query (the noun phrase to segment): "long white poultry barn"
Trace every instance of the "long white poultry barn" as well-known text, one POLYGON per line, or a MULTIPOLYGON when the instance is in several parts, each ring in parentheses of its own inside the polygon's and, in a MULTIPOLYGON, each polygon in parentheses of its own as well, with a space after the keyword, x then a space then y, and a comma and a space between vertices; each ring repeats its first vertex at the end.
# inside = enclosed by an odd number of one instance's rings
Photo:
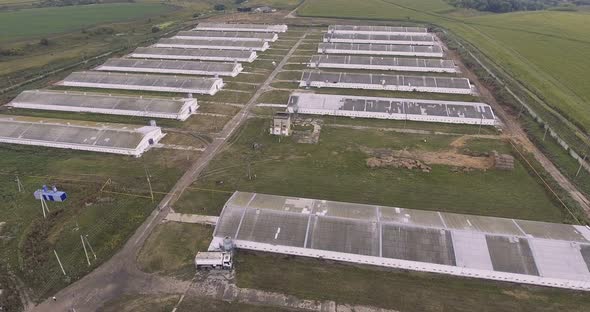
POLYGON ((153 126, 143 126, 119 124, 97 123, 82 121, 13 116, 0 116, 0 142, 3 143, 38 146, 118 154, 139 157, 148 149, 159 141, 163 136, 160 128, 153 126))
POLYGON ((169 48, 148 47, 139 47, 126 57, 138 58, 161 59, 192 60, 212 61, 235 62, 243 62, 252 63, 257 57, 257 53, 254 51, 228 50, 202 49, 169 48))
POLYGON ((55 84, 64 86, 109 89, 135 90, 148 91, 186 93, 206 94, 211 95, 216 94, 223 86, 223 80, 220 78, 208 78, 164 75, 142 74, 134 74, 85 71, 86 72, 74 72, 61 81, 55 84))
POLYGON ((237 63, 206 62, 198 61, 170 60, 143 60, 124 58, 112 58, 100 65, 93 70, 104 71, 133 72, 172 74, 197 75, 214 76, 229 76, 234 77, 238 75, 243 69, 241 64, 237 63))
POLYGON ((335 43, 361 43, 384 44, 420 45, 430 46, 433 45, 438 45, 438 43, 433 35, 428 34, 418 35, 395 35, 355 34, 333 33, 328 33, 323 36, 323 42, 328 43, 330 42, 335 43))
POLYGON ((443 51, 440 46, 426 46, 404 45, 365 44, 341 43, 319 43, 317 53, 340 54, 379 55, 399 56, 422 57, 443 57, 443 51))
POLYGON ((361 56, 349 55, 331 55, 325 54, 323 55, 313 55, 308 65, 310 68, 328 68, 351 69, 376 70, 405 71, 420 72, 455 73, 461 72, 452 60, 431 59, 409 58, 361 56))
POLYGON ((59 111, 81 112, 118 115, 174 119, 184 121, 198 110, 197 98, 185 98, 179 99, 115 95, 96 93, 64 91, 42 90, 29 90, 21 93, 7 105, 17 108, 59 111))
POLYGON ((261 32, 282 33, 288 31, 288 26, 283 24, 283 25, 252 24, 239 24, 217 23, 200 23, 192 30, 201 31, 199 30, 212 31, 230 31, 253 32, 261 32))
POLYGON ((391 35, 423 35, 428 32, 426 28, 420 27, 404 27, 382 26, 366 26, 344 25, 330 25, 328 29, 328 33, 360 34, 368 34, 391 35))
POLYGON ((590 228, 585 226, 471 215, 366 204, 339 202, 324 200, 240 192, 235 192, 225 204, 215 228, 209 250, 217 250, 227 236, 237 249, 251 250, 353 263, 399 269, 540 286, 590 291, 590 228))
POLYGON ((166 38, 162 38, 153 47, 170 48, 204 49, 227 50, 261 51, 266 51, 269 47, 268 42, 262 41, 242 41, 222 40, 188 39, 166 38))
POLYGON ((290 113, 320 115, 339 116, 358 118, 365 118, 403 120, 426 122, 432 122, 494 126, 497 122, 492 109, 488 104, 472 102, 440 101, 415 99, 375 97, 321 94, 298 92, 293 92, 288 101, 287 111, 290 113))
POLYGON ((385 90, 396 91, 440 93, 455 94, 476 94, 475 88, 470 83, 468 78, 442 77, 414 76, 375 74, 334 72, 311 71, 303 71, 299 86, 303 87, 360 89, 373 90, 385 90))
POLYGON ((277 33, 250 32, 241 32, 233 31, 229 32, 217 31, 180 31, 172 38, 185 39, 198 39, 213 40, 211 39, 220 40, 249 41, 261 41, 274 42, 279 39, 277 33))

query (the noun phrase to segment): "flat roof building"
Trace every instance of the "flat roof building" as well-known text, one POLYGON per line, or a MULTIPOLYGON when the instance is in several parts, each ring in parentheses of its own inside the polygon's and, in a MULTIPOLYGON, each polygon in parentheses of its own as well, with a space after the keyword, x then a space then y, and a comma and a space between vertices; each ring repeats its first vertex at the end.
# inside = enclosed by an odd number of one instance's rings
POLYGON ((433 45, 438 45, 438 43, 433 35, 428 34, 418 35, 398 35, 376 34, 358 34, 336 33, 326 33, 323 37, 323 42, 330 43, 328 42, 337 43, 361 43, 384 44, 420 45, 430 46, 433 45))
POLYGON ((134 116, 185 120, 191 115, 195 113, 198 108, 197 99, 193 98, 176 99, 135 96, 112 95, 108 94, 65 91, 41 90, 32 90, 22 92, 7 105, 17 108, 62 111, 81 112, 105 114, 134 116))
POLYGON ((147 47, 138 47, 135 51, 128 55, 128 57, 137 58, 162 59, 191 60, 213 61, 234 62, 243 62, 252 63, 257 57, 256 51, 228 50, 202 49, 169 48, 147 47))
POLYGON ((268 42, 262 41, 243 41, 221 40, 180 39, 172 38, 162 38, 155 44, 152 46, 162 48, 178 48, 201 49, 230 50, 255 51, 266 51, 269 47, 268 42))
POLYGON ((432 46, 398 45, 372 44, 336 43, 320 43, 318 46, 318 53, 339 54, 379 55, 400 56, 423 57, 442 57, 444 56, 442 48, 436 45, 432 46))
POLYGON ((227 76, 236 77, 243 69, 240 63, 205 62, 201 61, 170 60, 155 60, 151 59, 145 60, 121 58, 112 58, 100 65, 93 70, 104 71, 131 72, 153 73, 172 74, 194 75, 217 76, 227 76))
POLYGON ((242 41, 261 41, 274 42, 278 39, 278 35, 275 33, 253 32, 243 32, 233 31, 229 32, 221 31, 180 31, 172 38, 185 39, 227 40, 242 41))
POLYGON ((226 203, 214 231, 211 247, 219 246, 224 237, 230 237, 236 248, 377 266, 500 281, 590 291, 590 228, 583 226, 440 212, 292 197, 240 192, 235 192, 226 203))
POLYGON ((216 94, 223 86, 223 80, 219 78, 184 77, 166 75, 114 73, 93 71, 86 71, 82 72, 73 72, 63 80, 55 84, 58 85, 76 87, 82 87, 108 89, 134 90, 183 93, 208 94, 212 95, 216 94))
POLYGON ((295 92, 290 95, 287 110, 290 113, 338 116, 358 118, 367 118, 449 123, 454 124, 466 124, 495 126, 495 116, 491 107, 485 103, 428 100, 376 97, 319 94, 311 93, 295 92))
POLYGON ((333 55, 325 54, 323 55, 313 55, 309 63, 309 67, 314 68, 328 68, 351 69, 374 70, 404 71, 425 72, 452 73, 458 73, 459 69, 452 60, 430 59, 415 58, 370 56, 346 55, 333 55))
POLYGON ((427 29, 422 27, 405 27, 383 26, 367 26, 345 25, 330 25, 328 29, 328 33, 360 34, 374 34, 397 35, 422 35, 427 33, 427 29))
POLYGON ((192 30, 221 31, 231 31, 254 32, 263 32, 282 33, 287 31, 288 29, 287 25, 278 25, 256 24, 240 24, 218 23, 200 23, 192 30))
POLYGON ((356 89, 379 90, 402 91, 414 92, 412 91, 423 92, 457 94, 475 94, 475 90, 467 78, 441 77, 415 76, 374 74, 334 72, 310 71, 303 71, 299 87, 319 87, 356 89))
POLYGON ((101 123, 97 123, 82 121, 13 116, 0 116, 0 143, 5 143, 48 147, 128 155, 139 157, 149 148, 163 137, 160 127, 101 123))

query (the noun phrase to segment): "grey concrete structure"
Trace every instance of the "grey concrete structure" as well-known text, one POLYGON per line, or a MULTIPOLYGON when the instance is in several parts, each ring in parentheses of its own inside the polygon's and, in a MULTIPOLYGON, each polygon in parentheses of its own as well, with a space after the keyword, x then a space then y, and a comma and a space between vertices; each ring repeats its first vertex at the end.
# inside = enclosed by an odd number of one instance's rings
POLYGON ((245 62, 252 63, 257 57, 256 51, 225 50, 205 49, 166 48, 148 47, 139 47, 127 56, 133 58, 156 59, 192 60, 213 61, 236 62, 245 62))
POLYGON ((249 41, 261 41, 274 42, 278 39, 278 35, 276 33, 254 32, 242 32, 232 31, 228 32, 222 31, 180 31, 172 38, 183 39, 202 39, 209 40, 213 39, 218 40, 249 41))
POLYGON ((288 28, 287 25, 279 25, 257 24, 241 24, 219 23, 200 23, 192 30, 201 31, 199 30, 212 31, 231 31, 254 32, 264 32, 279 33, 286 32, 288 28))
POLYGON ((385 26, 369 26, 347 25, 330 25, 328 29, 328 33, 358 34, 374 34, 397 35, 422 35, 428 32, 426 28, 422 27, 407 27, 385 26))
POLYGON ((240 63, 207 62, 199 61, 171 60, 159 60, 147 59, 143 60, 127 58, 111 58, 101 65, 97 66, 94 70, 103 71, 132 72, 152 73, 175 74, 194 75, 217 76, 225 76, 236 77, 243 69, 240 63))
POLYGON ((491 107, 485 103, 411 99, 339 95, 319 94, 304 92, 293 92, 288 101, 287 111, 291 113, 350 117, 357 118, 366 118, 385 119, 462 124, 483 125, 494 126, 497 122, 491 107))
POLYGON ((130 155, 138 157, 163 136, 160 127, 126 125, 67 120, 13 116, 0 116, 0 143, 4 143, 39 146, 119 154, 130 155))
POLYGON ((303 71, 300 83, 300 87, 325 87, 336 88, 359 89, 380 90, 403 91, 414 92, 412 91, 438 93, 461 94, 475 94, 475 90, 467 78, 415 76, 376 74, 312 71, 303 71))
POLYGON ((444 57, 443 51, 440 46, 435 45, 433 46, 423 46, 395 44, 374 44, 340 43, 319 43, 317 53, 357 55, 379 55, 400 56, 423 57, 444 57))
POLYGON ((225 205, 215 229, 210 249, 215 249, 225 237, 231 237, 238 248, 405 269, 521 283, 582 290, 590 290, 590 272, 588 268, 587 250, 590 246, 590 227, 428 211, 373 205, 345 203, 321 200, 240 192, 235 192, 225 205))
POLYGON ((18 108, 61 111, 84 112, 106 114, 174 119, 185 120, 191 115, 195 113, 198 108, 197 99, 193 98, 178 99, 115 95, 96 93, 64 91, 42 90, 33 90, 29 91, 24 91, 7 105, 18 108))
POLYGON ((406 35, 374 34, 330 33, 326 33, 323 37, 323 42, 328 43, 359 43, 382 44, 421 45, 430 46, 439 44, 434 36, 429 34, 415 35, 406 35))
POLYGON ((265 51, 270 47, 267 41, 243 41, 221 40, 190 39, 163 38, 153 45, 154 47, 165 48, 176 48, 199 49, 231 50, 252 51, 265 51))
POLYGON ((156 75, 134 74, 97 72, 87 71, 85 72, 74 72, 61 81, 55 84, 58 85, 76 87, 83 87, 107 89, 113 89, 136 90, 166 92, 189 93, 206 94, 213 95, 219 91, 223 86, 223 80, 219 78, 182 77, 166 75, 156 75))
POLYGON ((399 57, 370 56, 348 55, 333 55, 326 54, 322 55, 313 55, 309 63, 309 67, 316 68, 362 69, 367 70, 413 71, 420 72, 459 73, 459 69, 452 60, 430 59, 399 57))

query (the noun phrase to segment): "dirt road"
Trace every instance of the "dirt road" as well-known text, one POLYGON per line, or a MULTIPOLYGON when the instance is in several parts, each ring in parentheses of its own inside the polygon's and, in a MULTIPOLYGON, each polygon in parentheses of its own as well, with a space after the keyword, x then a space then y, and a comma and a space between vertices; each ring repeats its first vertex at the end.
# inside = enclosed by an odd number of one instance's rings
POLYGON ((31 311, 53 312, 58 311, 70 311, 74 308, 76 312, 94 311, 106 302, 119 298, 125 294, 145 293, 150 294, 181 293, 188 287, 190 282, 172 279, 142 272, 137 266, 136 256, 154 227, 166 217, 172 205, 181 195, 185 188, 191 184, 213 158, 219 153, 229 137, 245 122, 251 110, 262 93, 269 89, 270 83, 281 70, 289 58, 301 43, 307 34, 306 32, 288 52, 239 113, 230 120, 207 148, 178 181, 145 222, 141 225, 118 253, 91 273, 56 294, 57 302, 49 299, 37 306, 27 309, 31 311))

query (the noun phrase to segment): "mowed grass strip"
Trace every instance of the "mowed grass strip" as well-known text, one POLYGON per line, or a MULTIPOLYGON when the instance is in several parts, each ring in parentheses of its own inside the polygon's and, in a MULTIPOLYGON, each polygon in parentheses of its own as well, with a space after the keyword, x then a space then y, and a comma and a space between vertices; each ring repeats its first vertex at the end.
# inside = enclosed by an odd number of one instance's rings
POLYGON ((323 300, 333 300, 340 304, 344 303, 374 306, 408 312, 437 312, 444 311, 467 312, 479 311, 484 312, 509 312, 516 311, 537 312, 588 311, 590 307, 590 297, 584 292, 579 292, 474 279, 462 278, 439 274, 382 269, 375 267, 350 265, 301 257, 287 256, 239 251, 236 259, 237 283, 239 287, 260 289, 294 295, 300 298, 323 300))
POLYGON ((173 10, 174 7, 156 3, 121 3, 119 4, 109 4, 87 5, 60 7, 38 8, 17 11, 3 12, 0 13, 0 41, 11 41, 44 36, 78 30, 98 24, 109 23, 130 20, 149 16, 173 10))

